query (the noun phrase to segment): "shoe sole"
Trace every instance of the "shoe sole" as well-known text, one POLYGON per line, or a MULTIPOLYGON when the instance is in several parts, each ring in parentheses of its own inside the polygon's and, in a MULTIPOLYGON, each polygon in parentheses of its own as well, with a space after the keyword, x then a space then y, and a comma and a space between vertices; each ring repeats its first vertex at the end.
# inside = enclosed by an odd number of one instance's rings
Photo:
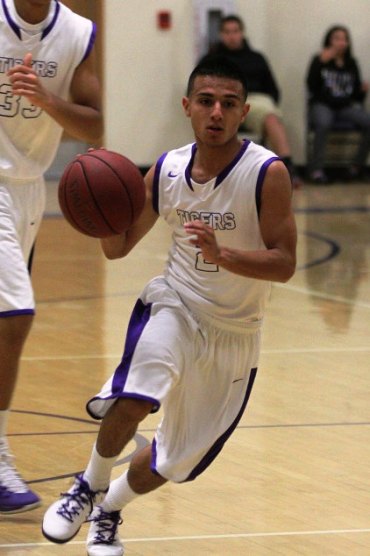
POLYGON ((6 510, 4 509, 0 509, 0 514, 4 515, 20 513, 30 511, 39 507, 43 504, 39 501, 32 504, 25 506, 23 506, 19 508, 6 510))
POLYGON ((70 537, 65 539, 61 539, 55 538, 46 533, 42 526, 42 533, 46 539, 50 541, 51 542, 58 544, 63 544, 67 543, 75 537, 79 532, 81 527, 70 537))

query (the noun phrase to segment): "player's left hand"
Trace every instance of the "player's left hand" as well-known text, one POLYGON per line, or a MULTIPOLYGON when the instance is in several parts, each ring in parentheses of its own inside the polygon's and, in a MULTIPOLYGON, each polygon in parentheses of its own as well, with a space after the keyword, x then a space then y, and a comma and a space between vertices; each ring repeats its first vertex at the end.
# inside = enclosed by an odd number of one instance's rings
POLYGON ((195 236, 189 238, 190 243, 201 249, 203 257, 207 262, 217 264, 220 254, 220 249, 217 242, 214 230, 203 222, 199 220, 195 220, 184 224, 185 231, 190 236, 195 236))
POLYGON ((15 66, 8 71, 8 75, 12 88, 13 94, 26 97, 31 103, 42 108, 42 107, 46 106, 49 100, 50 93, 43 87, 39 78, 32 66, 32 53, 27 53, 24 58, 23 63, 15 66))

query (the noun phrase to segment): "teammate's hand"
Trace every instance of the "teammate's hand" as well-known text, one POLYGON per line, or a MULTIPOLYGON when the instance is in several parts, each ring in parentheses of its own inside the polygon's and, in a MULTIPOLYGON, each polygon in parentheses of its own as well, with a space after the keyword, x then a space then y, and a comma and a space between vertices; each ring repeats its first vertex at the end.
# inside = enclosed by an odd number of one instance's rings
POLYGON ((8 75, 14 95, 22 96, 28 99, 33 104, 42 108, 46 106, 50 100, 50 94, 42 85, 38 76, 32 67, 32 53, 27 53, 24 58, 23 63, 15 66, 8 71, 8 75))

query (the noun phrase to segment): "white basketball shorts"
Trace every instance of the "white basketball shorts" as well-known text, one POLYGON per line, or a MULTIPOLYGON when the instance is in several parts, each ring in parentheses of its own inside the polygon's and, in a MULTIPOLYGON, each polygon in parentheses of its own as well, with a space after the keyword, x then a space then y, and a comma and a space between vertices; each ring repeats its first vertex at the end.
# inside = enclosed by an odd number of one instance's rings
POLYGON ((224 444, 236 427, 246 407, 256 374, 260 347, 260 330, 238 332, 221 329, 198 319, 185 307, 180 298, 163 277, 158 277, 149 282, 136 304, 129 323, 123 357, 113 376, 109 379, 99 394, 87 402, 87 411, 93 418, 101 419, 116 399, 121 397, 141 399, 153 402, 153 413, 162 405, 163 415, 152 444, 152 471, 171 481, 180 482, 191 480, 205 470, 221 450, 224 444))
POLYGON ((41 222, 45 204, 45 187, 44 180, 40 178, 31 182, 22 180, 10 180, 0 177, 0 317, 16 316, 22 314, 33 314, 35 305, 33 291, 27 266, 29 257, 41 222))

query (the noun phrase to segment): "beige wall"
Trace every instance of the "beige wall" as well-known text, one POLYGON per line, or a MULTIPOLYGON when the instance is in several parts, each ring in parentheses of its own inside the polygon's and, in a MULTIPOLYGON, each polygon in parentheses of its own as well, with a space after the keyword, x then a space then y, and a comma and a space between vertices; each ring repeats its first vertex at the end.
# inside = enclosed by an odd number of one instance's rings
MULTIPOLYGON (((186 85, 187 77, 193 66, 193 45, 192 0, 104 0, 105 39, 104 73, 105 85, 105 106, 107 126, 106 147, 122 152, 141 166, 149 166, 164 151, 191 141, 192 135, 189 123, 182 114, 181 99, 186 85), (156 26, 156 12, 169 9, 172 15, 173 27, 167 31, 158 30, 156 26)), ((351 29, 355 54, 360 62, 364 79, 370 81, 370 66, 368 62, 368 54, 370 47, 370 0, 236 0, 237 10, 247 24, 247 35, 253 47, 265 53, 270 61, 282 94, 282 106, 295 157, 298 163, 304 163, 304 123, 305 95, 304 80, 308 62, 314 52, 319 49, 323 35, 328 27, 336 23, 346 24, 351 29)))

